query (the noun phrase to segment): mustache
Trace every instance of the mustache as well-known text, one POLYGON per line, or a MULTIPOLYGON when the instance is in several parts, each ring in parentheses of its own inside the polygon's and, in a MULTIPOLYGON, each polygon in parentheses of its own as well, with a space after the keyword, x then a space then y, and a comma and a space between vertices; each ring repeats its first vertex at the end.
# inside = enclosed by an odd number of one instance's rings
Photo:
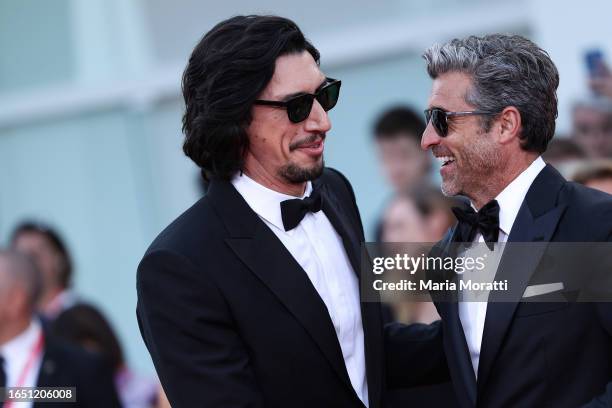
POLYGON ((437 157, 440 156, 453 156, 453 155, 450 151, 446 149, 441 146, 437 145, 437 146, 432 147, 432 151, 433 155, 437 157))
POLYGON ((322 141, 324 141, 326 137, 326 133, 321 133, 317 134, 314 134, 300 140, 299 140, 292 142, 289 146, 289 150, 292 151, 297 149, 304 145, 313 143, 320 139, 322 141))

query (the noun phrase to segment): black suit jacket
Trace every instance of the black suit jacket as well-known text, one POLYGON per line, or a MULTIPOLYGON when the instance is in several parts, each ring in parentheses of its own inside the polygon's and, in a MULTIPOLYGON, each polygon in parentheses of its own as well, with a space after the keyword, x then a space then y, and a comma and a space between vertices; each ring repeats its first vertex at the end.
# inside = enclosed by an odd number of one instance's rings
MULTIPOLYGON (((612 303, 576 303, 566 301, 539 303, 516 300, 497 303, 492 291, 486 314, 477 380, 474 374, 456 302, 436 302, 443 323, 443 341, 451 375, 457 396, 463 407, 576 407, 588 402, 603 392, 612 375, 612 303)), ((551 166, 547 165, 533 182, 520 209, 507 242, 612 242, 612 196, 567 181, 551 166)), ((496 280, 509 279, 522 294, 537 267, 541 264, 545 245, 528 252, 528 256, 513 256, 512 249, 506 248, 496 274, 496 280)), ((451 229, 439 246, 443 251, 451 252, 450 246, 455 240, 455 229, 451 229)))
POLYGON ((43 358, 37 382, 37 387, 76 387, 76 402, 55 403, 47 402, 39 402, 34 404, 34 408, 58 408, 62 407, 85 408, 114 408, 121 407, 114 382, 112 370, 102 358, 70 344, 65 343, 46 334, 43 358))
MULTIPOLYGON (((363 405, 352 388, 332 321, 323 302, 304 271, 276 236, 252 210, 229 181, 211 181, 207 194, 165 229, 150 246, 139 266, 137 281, 138 299, 137 314, 141 331, 161 381, 173 408, 214 407, 309 407, 359 407, 363 405)), ((323 211, 341 238, 355 272, 359 274, 360 242, 365 239, 353 192, 347 180, 335 170, 325 169, 323 175, 312 183, 323 193, 323 211)), ((361 309, 365 343, 365 356, 370 408, 382 407, 383 376, 382 329, 380 304, 361 302, 361 309)))

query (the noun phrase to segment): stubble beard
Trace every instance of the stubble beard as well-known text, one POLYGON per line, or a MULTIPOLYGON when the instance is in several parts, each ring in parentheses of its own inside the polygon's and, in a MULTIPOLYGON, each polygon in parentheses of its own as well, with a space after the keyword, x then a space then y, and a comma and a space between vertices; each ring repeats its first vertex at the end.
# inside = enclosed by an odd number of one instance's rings
POLYGON ((291 184, 298 184, 313 180, 318 178, 322 175, 324 167, 324 161, 322 157, 312 167, 306 167, 300 166, 294 163, 289 163, 285 165, 278 170, 278 175, 291 184))
POLYGON ((442 193, 446 196, 452 196, 463 195, 468 197, 473 200, 489 189, 494 181, 501 165, 502 155, 499 149, 487 138, 488 134, 482 134, 477 137, 476 142, 463 150, 462 155, 462 162, 461 167, 455 161, 455 172, 442 181, 441 188, 442 193))

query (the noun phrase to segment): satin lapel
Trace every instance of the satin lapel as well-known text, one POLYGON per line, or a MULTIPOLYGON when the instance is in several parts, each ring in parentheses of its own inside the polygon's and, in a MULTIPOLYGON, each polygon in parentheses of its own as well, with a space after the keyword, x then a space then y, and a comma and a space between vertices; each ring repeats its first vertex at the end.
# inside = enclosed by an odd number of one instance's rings
POLYGON ((543 245, 533 245, 529 250, 525 250, 525 246, 509 246, 505 249, 494 280, 509 280, 509 293, 493 292, 490 297, 486 313, 478 371, 478 390, 481 392, 490 374, 496 357, 499 351, 521 297, 546 248, 546 243, 550 241, 561 217, 566 208, 566 204, 555 204, 559 189, 565 181, 552 167, 547 166, 538 176, 532 185, 520 209, 508 239, 509 243, 543 242, 543 245))
MULTIPOLYGON (((384 359, 382 352, 382 321, 380 303, 360 301, 360 305, 365 343, 366 374, 368 379, 368 388, 371 407, 378 407, 378 402, 381 398, 382 374, 384 370, 382 363, 384 359)), ((343 207, 340 203, 330 184, 325 183, 320 178, 313 186, 320 189, 323 196, 323 211, 335 230, 341 238, 349 261, 359 280, 359 289, 365 283, 361 281, 361 243, 360 232, 356 232, 342 212, 342 208, 350 208, 350 202, 343 207)), ((367 259, 363 263, 368 264, 367 259)))
MULTIPOLYGON (((476 402, 476 380, 463 328, 459 317, 457 301, 454 299, 449 301, 438 302, 437 306, 445 325, 449 329, 444 333, 445 339, 445 343, 449 345, 451 350, 447 350, 446 354, 453 381, 457 387, 465 392, 473 407, 476 402)), ((442 243, 443 247, 443 254, 453 257, 457 255, 453 247, 453 243, 457 241, 458 230, 455 226, 449 233, 445 242, 442 243)), ((454 282, 458 282, 454 273, 454 282)))
POLYGON ((342 208, 338 200, 328 184, 322 182, 316 186, 321 189, 323 197, 323 211, 334 228, 341 238, 346 252, 353 269, 358 276, 360 275, 360 238, 352 232, 355 228, 351 229, 349 223, 342 214, 342 208))
POLYGON ((342 380, 354 393, 344 362, 341 350, 332 321, 325 305, 305 272, 277 237, 251 209, 231 184, 227 182, 213 181, 210 186, 208 197, 231 234, 225 241, 239 259, 262 281, 305 329, 342 380))

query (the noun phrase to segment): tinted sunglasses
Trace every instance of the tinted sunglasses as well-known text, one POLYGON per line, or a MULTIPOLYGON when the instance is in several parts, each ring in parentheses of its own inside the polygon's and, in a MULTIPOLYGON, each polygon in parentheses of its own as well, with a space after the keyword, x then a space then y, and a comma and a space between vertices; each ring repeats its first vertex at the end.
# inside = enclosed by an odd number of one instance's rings
POLYGON ((437 133, 440 137, 446 137, 448 134, 448 118, 454 117, 476 115, 494 115, 499 112, 483 111, 470 111, 448 112, 440 108, 432 108, 424 111, 426 120, 426 125, 431 121, 432 125, 437 133))
POLYGON ((296 123, 302 122, 309 117, 312 107, 315 98, 326 112, 332 109, 338 101, 341 81, 330 78, 326 78, 326 83, 314 94, 305 93, 291 98, 285 101, 255 100, 253 104, 286 108, 288 117, 291 122, 296 123))

